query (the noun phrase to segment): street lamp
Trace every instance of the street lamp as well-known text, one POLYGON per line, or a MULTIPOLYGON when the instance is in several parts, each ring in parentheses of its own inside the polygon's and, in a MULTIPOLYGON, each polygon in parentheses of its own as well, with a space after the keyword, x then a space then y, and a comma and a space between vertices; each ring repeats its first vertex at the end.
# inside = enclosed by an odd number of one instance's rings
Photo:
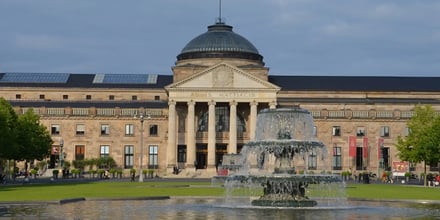
MULTIPOLYGON (((144 113, 140 113, 140 114, 138 117, 135 113, 134 117, 136 120, 136 118, 140 120, 141 124, 140 135, 140 147, 139 164, 139 171, 140 173, 139 178, 139 182, 143 182, 143 174, 142 170, 143 162, 143 141, 144 123, 145 117, 144 113)), ((147 117, 150 118, 150 116, 147 117)))
POLYGON ((59 159, 59 165, 62 170, 63 168, 63 158, 64 160, 63 155, 63 149, 64 141, 62 137, 59 142, 60 144, 59 159))

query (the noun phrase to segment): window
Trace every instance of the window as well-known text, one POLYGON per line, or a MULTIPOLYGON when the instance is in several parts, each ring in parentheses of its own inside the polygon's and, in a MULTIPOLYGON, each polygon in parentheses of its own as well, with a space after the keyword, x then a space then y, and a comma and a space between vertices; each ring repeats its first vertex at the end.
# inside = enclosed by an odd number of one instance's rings
POLYGON ((317 127, 315 126, 314 125, 313 129, 312 133, 313 131, 312 135, 313 137, 317 137, 317 127))
POLYGON ((366 135, 365 128, 366 127, 357 127, 356 132, 356 136, 359 137, 364 137, 366 135))
POLYGON ((128 136, 133 136, 134 134, 134 125, 132 124, 126 124, 125 127, 125 135, 128 136))
POLYGON ((154 96, 154 100, 160 100, 160 96, 154 96))
POLYGON ((156 145, 150 145, 149 148, 149 163, 148 168, 151 169, 157 169, 158 167, 158 146, 156 145))
POLYGON ((409 135, 411 131, 412 130, 408 127, 406 127, 405 130, 405 135, 404 133, 405 137, 409 136, 409 135))
POLYGON ((60 133, 60 125, 56 124, 52 124, 54 125, 51 125, 51 134, 54 135, 59 135, 60 133))
POLYGON ((229 110, 229 106, 217 106, 215 107, 215 111, 216 117, 215 115, 216 121, 216 131, 219 132, 225 132, 229 131, 229 115, 230 117, 229 110))
POLYGON ((341 127, 339 126, 333 126, 332 131, 332 135, 335 136, 341 136, 341 127))
POLYGON ((104 124, 102 125, 101 126, 101 135, 109 135, 109 129, 110 129, 108 124, 104 124))
POLYGON ((75 160, 84 160, 85 156, 84 158, 85 154, 85 146, 83 145, 76 145, 75 148, 75 160))
POLYGON ((114 100, 115 99, 114 95, 110 95, 109 98, 109 100, 114 100))
POLYGON ((68 95, 63 95, 63 100, 67 100, 68 99, 68 95))
POLYGON ((132 145, 125 145, 124 148, 124 168, 133 168, 134 162, 134 146, 132 145))
POLYGON ((86 100, 91 100, 92 98, 92 96, 90 95, 86 95, 86 100))
POLYGON ((157 136, 158 134, 158 125, 150 125, 150 127, 149 132, 150 136, 157 136))
POLYGON ((85 125, 83 124, 77 124, 76 127, 76 135, 84 135, 85 133, 85 125))
POLYGON ((333 149, 333 160, 332 162, 333 170, 342 170, 342 160, 341 151, 341 147, 336 144, 334 144, 333 149))
POLYGON ((178 156, 177 161, 178 163, 182 163, 186 162, 186 145, 178 145, 178 156))
POLYGON ((390 137, 390 128, 387 126, 383 126, 382 125, 381 130, 380 136, 383 137, 390 137))
POLYGON ((138 99, 138 97, 136 96, 132 96, 132 100, 134 101, 138 99))
POLYGON ((315 150, 311 150, 313 151, 309 151, 308 164, 308 169, 312 170, 316 170, 317 168, 317 154, 315 150))
POLYGON ((110 153, 109 152, 109 146, 107 145, 101 145, 100 148, 100 156, 101 158, 105 157, 109 157, 110 153))
POLYGON ((39 97, 39 99, 45 99, 45 95, 44 94, 40 94, 39 97))
POLYGON ((16 94, 16 99, 21 99, 21 97, 22 99, 21 94, 16 94))

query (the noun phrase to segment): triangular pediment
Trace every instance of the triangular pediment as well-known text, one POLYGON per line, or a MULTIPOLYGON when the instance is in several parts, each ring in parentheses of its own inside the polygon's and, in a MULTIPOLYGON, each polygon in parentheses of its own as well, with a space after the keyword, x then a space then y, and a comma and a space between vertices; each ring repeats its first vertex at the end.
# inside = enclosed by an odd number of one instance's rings
POLYGON ((237 89, 243 90, 250 89, 261 89, 277 90, 281 89, 277 86, 254 76, 234 66, 225 63, 221 63, 204 70, 178 82, 176 82, 166 87, 167 90, 178 89, 203 89, 205 90, 232 89, 232 90, 237 89))

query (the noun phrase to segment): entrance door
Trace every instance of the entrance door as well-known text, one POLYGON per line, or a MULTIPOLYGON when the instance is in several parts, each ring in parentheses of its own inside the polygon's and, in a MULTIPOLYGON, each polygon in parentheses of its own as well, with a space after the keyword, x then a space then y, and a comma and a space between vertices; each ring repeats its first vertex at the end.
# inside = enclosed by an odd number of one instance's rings
POLYGON ((356 170, 362 170, 364 169, 363 162, 363 148, 361 147, 356 147, 356 170))
POLYGON ((216 155, 215 159, 216 163, 216 168, 218 168, 218 166, 222 164, 223 155, 226 154, 227 154, 227 145, 222 144, 218 144, 217 146, 216 144, 216 155))
POLYGON ((201 144, 196 146, 196 163, 195 165, 196 169, 206 169, 207 165, 207 145, 205 144, 201 144))

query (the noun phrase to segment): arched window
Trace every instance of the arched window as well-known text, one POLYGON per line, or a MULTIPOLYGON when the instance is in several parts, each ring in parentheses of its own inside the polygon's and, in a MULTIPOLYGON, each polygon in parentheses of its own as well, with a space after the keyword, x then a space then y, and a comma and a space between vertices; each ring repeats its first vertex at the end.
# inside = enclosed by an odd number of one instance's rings
MULTIPOLYGON (((216 111, 216 132, 228 132, 230 124, 229 123, 230 119, 229 106, 216 106, 215 113, 216 111)), ((208 117, 209 113, 208 111, 204 111, 199 114, 198 121, 198 131, 201 132, 206 132, 208 129, 208 117)), ((244 118, 241 114, 237 113, 237 123, 236 121, 237 127, 237 131, 240 132, 245 132, 246 130, 246 124, 244 118)))

